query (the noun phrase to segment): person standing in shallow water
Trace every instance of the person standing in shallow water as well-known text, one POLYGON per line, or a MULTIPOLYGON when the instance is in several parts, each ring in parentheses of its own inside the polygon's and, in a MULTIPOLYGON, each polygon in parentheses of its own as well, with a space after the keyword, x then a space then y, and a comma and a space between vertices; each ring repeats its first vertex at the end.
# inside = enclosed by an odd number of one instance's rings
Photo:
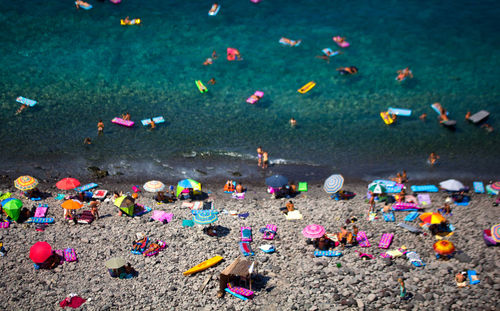
POLYGON ((261 167, 262 165, 262 161, 263 151, 261 146, 260 145, 257 149, 258 159, 258 167, 261 167))
POLYGON ((104 126, 104 124, 102 120, 99 120, 98 124, 97 125, 98 130, 98 134, 101 135, 103 134, 104 126))
POLYGON ((268 156, 268 152, 264 151, 262 155, 262 168, 264 169, 268 168, 269 162, 268 156))

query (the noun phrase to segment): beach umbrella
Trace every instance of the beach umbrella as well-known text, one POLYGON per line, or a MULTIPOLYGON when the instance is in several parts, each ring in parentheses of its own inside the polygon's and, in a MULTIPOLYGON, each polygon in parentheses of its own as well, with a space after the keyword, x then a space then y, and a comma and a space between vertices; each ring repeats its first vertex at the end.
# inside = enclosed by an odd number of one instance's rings
POLYGON ((492 184, 491 183, 491 188, 498 191, 499 189, 500 191, 500 181, 498 181, 496 182, 492 184))
POLYGON ((80 186, 80 182, 77 179, 73 178, 64 178, 56 183, 56 187, 61 190, 70 190, 80 186))
POLYGON ((302 234, 307 238, 318 238, 322 237, 325 233, 326 232, 323 226, 315 224, 312 224, 307 226, 302 230, 302 234))
POLYGON ((274 175, 267 178, 266 178, 265 182, 267 186, 274 188, 278 188, 283 187, 283 186, 288 184, 288 179, 285 177, 281 175, 274 175))
POLYGON ((324 187, 323 187, 326 192, 330 194, 336 193, 337 192, 342 188, 344 181, 343 175, 335 174, 329 177, 325 180, 324 187))
POLYGON ((30 252, 29 256, 32 261, 36 263, 42 263, 46 261, 52 254, 52 249, 50 245, 46 242, 37 242, 30 248, 30 252))
POLYGON ((201 210, 199 211, 193 211, 193 216, 194 214, 193 221, 196 223, 202 225, 210 224, 218 220, 217 212, 212 210, 201 210))
POLYGON ((494 240, 499 243, 500 243, 500 223, 491 227, 491 235, 494 240))
POLYGON ((439 224, 444 221, 446 220, 441 214, 434 212, 430 212, 428 213, 424 213, 419 217, 424 223, 433 224, 439 224))
POLYGON ((73 210, 80 209, 82 206, 83 208, 83 203, 78 200, 72 199, 71 200, 67 200, 60 205, 65 209, 69 210, 73 210))
POLYGON ((23 207, 23 203, 21 200, 13 198, 9 198, 2 201, 1 204, 3 208, 3 209, 8 216, 15 221, 18 221, 21 211, 22 205, 23 207))
POLYGON ((31 190, 35 188, 38 184, 38 180, 33 177, 25 175, 26 176, 21 176, 17 178, 14 182, 15 187, 20 190, 23 191, 31 190))
POLYGON ((461 182, 454 179, 450 179, 445 181, 440 182, 440 187, 445 190, 450 191, 459 191, 465 187, 461 182))
POLYGON ((115 257, 110 259, 105 262, 105 266, 109 269, 118 269, 126 265, 126 261, 123 259, 119 257, 115 257))
POLYGON ((133 216, 135 204, 135 199, 130 196, 121 196, 115 200, 114 204, 129 216, 133 216))
POLYGON ((159 181, 154 180, 146 182, 143 186, 144 190, 148 192, 157 192, 162 191, 165 189, 165 185, 161 182, 159 181))
POLYGON ((177 187, 176 196, 179 196, 183 190, 188 189, 193 189, 193 192, 201 192, 201 184, 198 182, 192 179, 185 179, 178 182, 177 187))
POLYGON ((368 189, 371 192, 375 194, 380 194, 388 192, 386 186, 380 183, 374 183, 376 182, 369 184, 368 189))
POLYGON ((441 255, 448 255, 452 254, 455 250, 453 243, 447 240, 441 240, 434 243, 433 248, 435 252, 441 255))

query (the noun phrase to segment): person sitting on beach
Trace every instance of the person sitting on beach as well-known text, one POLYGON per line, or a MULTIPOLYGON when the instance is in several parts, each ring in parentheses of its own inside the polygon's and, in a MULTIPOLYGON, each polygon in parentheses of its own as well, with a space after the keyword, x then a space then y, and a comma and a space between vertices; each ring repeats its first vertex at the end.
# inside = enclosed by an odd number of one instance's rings
POLYGON ((451 208, 449 203, 447 202, 445 202, 442 208, 443 215, 450 215, 451 213, 451 208))
POLYGON ((391 178, 391 180, 396 182, 397 183, 402 183, 402 176, 400 172, 398 172, 395 178, 391 178))
POLYGON ((338 240, 343 250, 347 243, 348 233, 349 235, 349 233, 344 225, 340 230, 342 231, 337 234, 338 238, 338 240))
POLYGON ((131 120, 131 116, 130 116, 129 112, 126 112, 126 114, 122 115, 122 119, 125 120, 129 121, 131 120))
POLYGON ((166 200, 166 198, 163 191, 159 191, 156 196, 155 200, 160 203, 161 202, 165 202, 166 200))
POLYGON ((440 157, 433 152, 431 152, 431 154, 429 156, 428 161, 430 165, 433 165, 437 163, 437 161, 440 157))
POLYGON ((290 181, 289 188, 289 194, 293 196, 294 195, 297 193, 297 187, 294 181, 292 181, 291 183, 290 181))
POLYGON ((398 200, 397 198, 398 203, 405 202, 406 194, 405 188, 402 188, 398 196, 398 200))
POLYGON ((314 245, 315 245, 317 249, 322 250, 328 250, 328 249, 330 245, 329 240, 324 236, 317 239, 316 238, 314 245))
POLYGON ((292 201, 291 200, 287 203, 286 204, 286 209, 287 213, 293 211, 294 211, 294 205, 292 201))
POLYGON ((83 143, 85 144, 83 145, 89 145, 93 142, 91 142, 91 138, 89 137, 87 137, 85 138, 83 143))
POLYGON ((164 244, 164 242, 160 241, 151 243, 148 248, 144 251, 143 255, 145 258, 148 254, 156 252, 156 251, 161 249, 164 244))
POLYGON ((359 230, 357 226, 353 225, 353 229, 352 234, 355 239, 358 235, 359 231, 359 230))
POLYGON ((99 201, 95 200, 92 200, 89 205, 91 209, 91 212, 94 217, 96 220, 100 218, 99 217, 98 208, 100 204, 99 201))
POLYGON ((461 272, 461 273, 456 274, 455 279, 458 288, 463 288, 467 286, 466 282, 466 278, 465 273, 461 272))
POLYGON ((405 80, 407 77, 412 78, 413 78, 413 75, 409 67, 406 68, 402 70, 399 70, 397 71, 398 75, 396 79, 396 80, 401 81, 405 80))
POLYGON ((21 104, 21 105, 16 112, 16 115, 21 113, 24 109, 28 108, 29 107, 25 104, 21 104))
POLYGON ((244 189, 241 183, 238 183, 235 188, 235 192, 238 193, 243 193, 244 191, 244 189))
POLYGON ((146 236, 144 236, 138 240, 135 240, 133 243, 132 251, 140 251, 141 248, 145 246, 146 241, 148 240, 146 236))
POLYGON ((353 75, 357 73, 358 71, 357 67, 353 66, 349 66, 351 67, 342 67, 335 69, 342 75, 353 75))
POLYGON ((224 186, 224 191, 227 192, 234 192, 235 190, 234 184, 232 180, 228 180, 224 186))
POLYGON ((260 145, 257 149, 258 161, 258 167, 261 167, 262 165, 262 161, 263 151, 261 146, 260 145))

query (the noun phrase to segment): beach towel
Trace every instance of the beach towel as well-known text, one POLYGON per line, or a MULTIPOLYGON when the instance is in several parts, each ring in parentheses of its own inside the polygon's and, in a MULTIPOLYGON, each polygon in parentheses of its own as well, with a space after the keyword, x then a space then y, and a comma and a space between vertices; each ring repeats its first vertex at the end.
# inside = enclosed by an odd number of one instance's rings
POLYGON ((77 222, 83 224, 90 224, 94 221, 94 217, 91 211, 87 210, 85 211, 83 211, 82 214, 77 217, 77 222))
POLYGON ((403 228, 413 233, 422 233, 423 231, 419 228, 403 223, 398 223, 398 226, 403 228))
POLYGON ((244 199, 245 197, 245 193, 243 192, 244 193, 239 193, 233 192, 232 194, 232 198, 235 199, 244 199))
POLYGON ((395 218, 394 213, 390 212, 386 213, 383 213, 384 220, 387 222, 394 222, 395 220, 395 218))
POLYGON ((475 270, 468 270, 467 273, 469 279, 469 283, 472 285, 474 285, 480 283, 480 281, 477 277, 477 274, 475 270))
POLYGON ((298 190, 296 191, 303 192, 307 192, 308 190, 308 183, 306 182, 299 182, 298 185, 298 190))
POLYGON ((460 202, 455 202, 454 201, 455 205, 460 206, 465 206, 469 205, 470 201, 470 197, 468 196, 464 196, 462 201, 460 202))
POLYGON ((34 217, 41 218, 45 217, 48 209, 48 205, 47 204, 43 204, 39 203, 38 206, 35 211, 34 217))
POLYGON ((51 218, 31 217, 25 222, 28 223, 35 223, 39 224, 43 223, 47 224, 54 223, 54 218, 51 218))
POLYGON ((72 248, 66 248, 64 251, 64 260, 67 262, 73 262, 78 260, 77 258, 76 251, 72 248))
POLYGON ((406 253, 406 257, 408 258, 411 263, 412 264, 416 267, 421 267, 425 266, 425 263, 423 263, 419 256, 416 252, 412 251, 406 253))
POLYGON ((193 210, 198 210, 203 208, 203 202, 201 201, 197 201, 195 202, 183 202, 181 206, 189 208, 193 210))
POLYGON ((0 228, 8 228, 10 226, 10 222, 6 220, 5 221, 1 221, 0 224, 0 228))
POLYGON ((88 191, 88 190, 98 187, 98 184, 94 183, 90 183, 79 187, 76 187, 74 190, 78 192, 88 191))
POLYGON ((153 210, 149 207, 145 206, 141 204, 137 204, 138 208, 139 207, 141 208, 138 210, 134 210, 134 216, 139 216, 143 215, 152 211, 153 210))
POLYGON ((239 248, 241 252, 245 257, 248 256, 253 256, 254 254, 254 252, 252 250, 249 242, 240 242, 239 244, 239 248))
POLYGON ((59 304, 61 308, 70 307, 75 309, 80 307, 86 300, 79 296, 71 296, 70 294, 70 296, 61 301, 59 304))
POLYGON ((366 232, 362 231, 359 231, 356 237, 356 241, 357 241, 360 247, 371 247, 371 245, 366 235, 366 232))
POLYGON ((278 227, 276 225, 272 224, 267 224, 263 234, 262 239, 269 240, 273 240, 277 232, 278 227))
POLYGON ((491 185, 488 185, 485 187, 487 194, 492 195, 498 195, 499 193, 499 191, 492 188, 491 185))
POLYGON ((375 221, 373 220, 377 219, 377 215, 374 211, 373 213, 369 213, 368 220, 371 221, 375 221))
POLYGON ((439 189, 434 185, 414 185, 410 187, 413 192, 430 192, 434 193, 439 191, 439 189))
POLYGON ((233 292, 228 288, 223 289, 228 293, 244 301, 247 301, 248 299, 248 298, 233 292))
POLYGON ((101 200, 105 198, 108 192, 109 191, 105 190, 99 189, 100 190, 95 190, 92 195, 92 198, 101 200))
POLYGON ((242 219, 246 219, 249 215, 249 212, 245 212, 247 213, 241 213, 237 215, 238 217, 242 219))
POLYGON ((364 253, 358 251, 354 251, 358 253, 359 257, 365 260, 368 259, 374 259, 374 256, 370 254, 364 253))
POLYGON ((145 250, 147 247, 149 240, 149 238, 147 237, 142 238, 144 239, 140 239, 133 242, 133 248, 131 251, 131 253, 138 255, 142 254, 145 250))
POLYGON ((383 249, 387 249, 390 245, 394 236, 394 234, 390 233, 384 233, 381 238, 379 243, 378 247, 383 249))
POLYGON ((259 247, 263 252, 267 253, 271 253, 275 251, 275 249, 273 245, 267 244, 266 245, 262 245, 259 247))
POLYGON ((406 221, 411 222, 415 220, 419 215, 419 213, 415 211, 410 213, 403 219, 406 221))
POLYGON ((63 200, 64 199, 66 195, 64 194, 57 194, 57 197, 56 195, 55 200, 63 200))
POLYGON ((392 209, 395 211, 413 211, 421 209, 417 204, 413 203, 400 202, 392 205, 392 209))
POLYGON ((417 197, 419 204, 424 207, 430 205, 431 203, 430 195, 428 194, 418 194, 417 197))
POLYGON ((194 221, 192 220, 183 220, 182 222, 182 226, 185 227, 193 227, 194 225, 194 221))
POLYGON ((479 193, 481 194, 485 192, 485 190, 483 182, 479 181, 474 181, 473 184, 474 189, 475 193, 479 193))
POLYGON ((339 251, 333 251, 331 250, 327 251, 323 251, 318 250, 314 251, 314 256, 317 257, 338 257, 342 256, 342 253, 339 251))
POLYGON ((168 213, 164 211, 154 210, 151 217, 154 220, 156 220, 160 222, 164 222, 168 223, 172 221, 173 217, 173 215, 172 213, 168 213))
POLYGON ((241 227, 241 241, 244 242, 251 242, 252 240, 252 231, 251 227, 241 227))
POLYGON ((298 220, 302 219, 302 214, 297 210, 293 210, 295 211, 288 212, 285 216, 287 220, 298 220))
POLYGON ((233 285, 230 283, 228 283, 227 286, 232 292, 243 296, 246 297, 252 297, 254 293, 250 290, 242 287, 231 286, 233 285))

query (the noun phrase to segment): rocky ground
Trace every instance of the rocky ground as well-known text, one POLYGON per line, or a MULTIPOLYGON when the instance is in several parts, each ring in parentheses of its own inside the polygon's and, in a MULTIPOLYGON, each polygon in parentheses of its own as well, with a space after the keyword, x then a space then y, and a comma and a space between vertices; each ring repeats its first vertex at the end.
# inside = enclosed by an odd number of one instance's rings
MULTIPOLYGON (((351 310, 496 310, 500 304, 500 247, 485 247, 481 231, 500 221, 500 207, 492 206, 493 199, 485 195, 473 195, 470 205, 454 207, 450 221, 456 228, 456 233, 450 237, 459 253, 449 261, 437 261, 431 245, 437 240, 431 235, 415 235, 395 225, 406 216, 408 212, 396 212, 396 222, 385 222, 382 217, 371 222, 366 219, 365 184, 345 184, 344 189, 359 193, 350 201, 330 200, 319 185, 310 185, 309 191, 292 199, 303 216, 302 220, 288 221, 279 209, 287 201, 272 199, 263 186, 249 186, 245 200, 236 200, 223 193, 221 185, 203 187, 220 212, 217 224, 228 229, 227 235, 215 239, 204 234, 200 226, 182 228, 182 220, 190 218, 190 210, 181 206, 181 202, 157 205, 150 194, 142 194, 137 201, 150 207, 171 212, 175 215, 172 223, 149 222, 150 214, 134 218, 117 216, 117 209, 111 202, 103 203, 100 210, 101 218, 90 225, 75 225, 63 221, 61 202, 49 197, 42 202, 49 204, 49 216, 57 220, 43 232, 36 232, 32 224, 13 224, 7 229, 0 229, 0 238, 8 251, 6 257, 0 257, 0 268, 3 274, 0 284, 0 290, 3 294, 0 304, 2 310, 37 310, 60 309, 58 303, 71 293, 75 293, 89 300, 80 309, 87 310, 351 310), (253 227, 255 259, 259 264, 257 276, 254 283, 255 297, 247 303, 228 295, 223 298, 217 298, 219 272, 239 256, 240 227, 244 225, 253 227), (360 247, 346 248, 340 258, 313 258, 313 246, 307 244, 301 232, 307 224, 321 224, 330 232, 336 232, 352 215, 358 218, 356 224, 362 231, 366 231, 372 246, 362 251, 377 256, 374 260, 361 260, 356 252, 360 247), (37 241, 47 241, 55 249, 74 247, 80 260, 76 263, 65 263, 54 270, 35 270, 29 256, 29 248, 37 241), (395 234, 390 250, 404 245, 410 250, 416 251, 427 266, 417 269, 404 257, 388 260, 380 257, 381 250, 377 248, 381 233, 391 232, 395 234), (163 239, 169 246, 155 257, 145 257, 131 254, 130 249, 137 232, 143 232, 153 240, 163 239), (124 280, 111 278, 104 265, 105 260, 117 256, 131 263, 140 274, 134 279, 124 280), (278 224, 278 237, 273 243, 278 251, 267 255, 257 247, 266 243, 257 230, 269 223, 278 224), (181 272, 215 255, 221 255, 225 259, 221 264, 186 278, 181 272), (467 269, 475 269, 481 282, 466 288, 457 288, 453 278, 456 273, 467 269), (398 277, 404 278, 411 299, 400 302, 398 277), (244 220, 221 212, 234 209, 240 213, 249 212, 250 216, 244 220), (201 284, 211 275, 210 280, 204 290, 200 291, 201 284)), ((445 193, 430 194, 434 204, 426 210, 434 211, 445 201, 445 193)), ((102 184, 101 189, 130 191, 132 185, 102 184)), ((56 188, 44 189, 42 184, 41 189, 56 194, 56 188)), ((16 190, 4 185, 2 192, 16 190)), ((34 203, 24 200, 25 206, 31 207, 34 203)))

